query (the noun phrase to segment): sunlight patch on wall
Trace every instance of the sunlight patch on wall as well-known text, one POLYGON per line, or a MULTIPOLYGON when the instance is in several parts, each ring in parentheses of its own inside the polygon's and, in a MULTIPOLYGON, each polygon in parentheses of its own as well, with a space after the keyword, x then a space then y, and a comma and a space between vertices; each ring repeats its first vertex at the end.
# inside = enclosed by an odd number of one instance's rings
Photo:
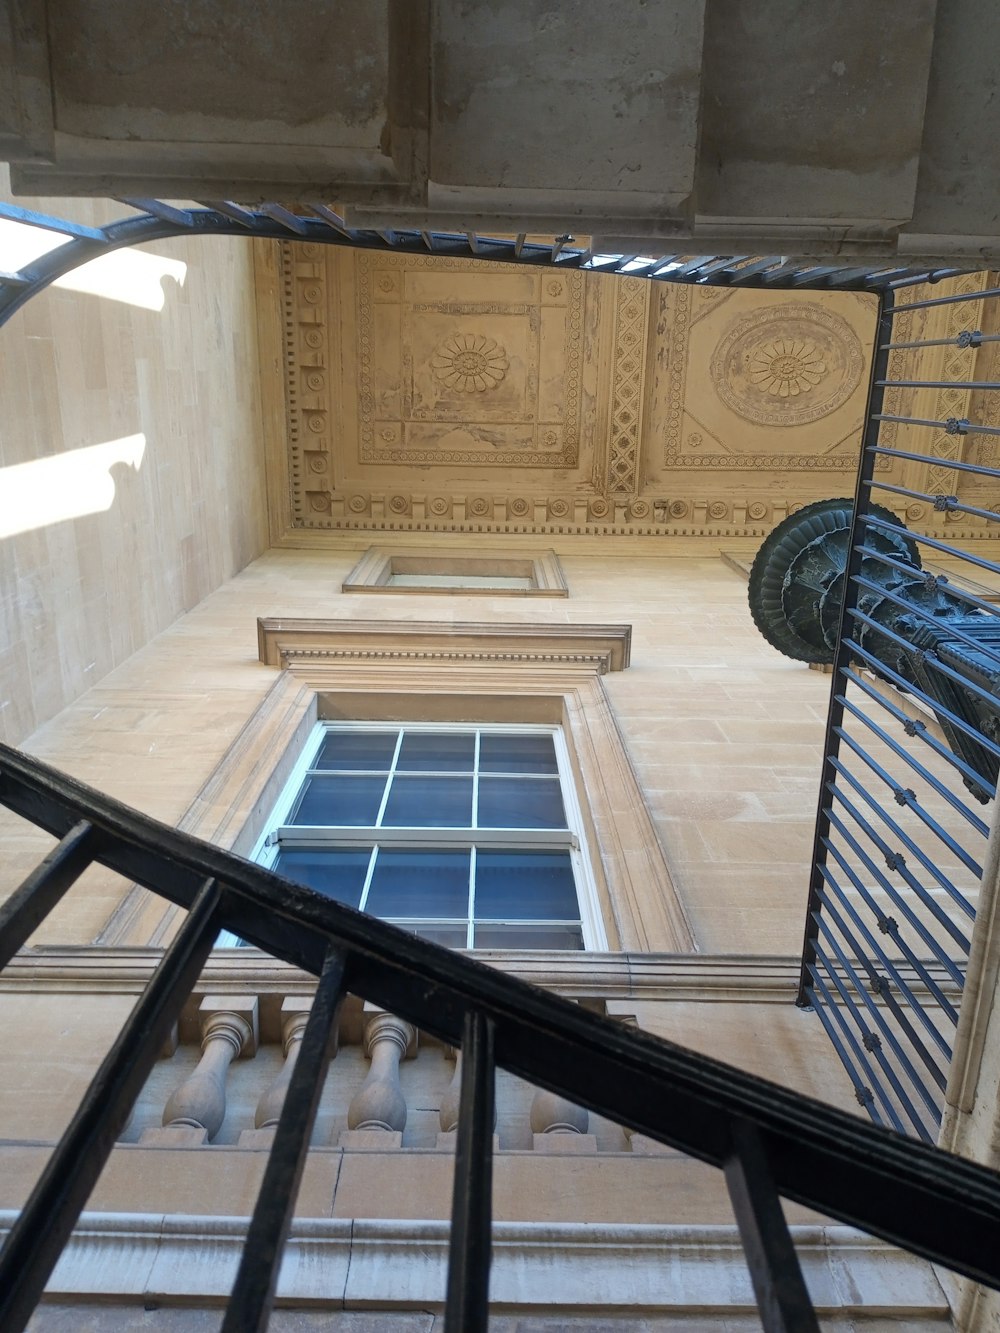
MULTIPOLYGON (((76 268, 54 282, 53 286, 85 293, 156 311, 162 310, 165 303, 164 279, 169 278, 183 287, 187 270, 186 263, 140 250, 125 248, 102 255, 76 268)), ((68 242, 61 234, 7 219, 0 219, 0 271, 16 272, 68 242)))
POLYGON ((116 483, 110 469, 121 463, 139 471, 146 447, 146 435, 139 433, 117 439, 0 469, 0 538, 110 509, 116 495, 116 483))

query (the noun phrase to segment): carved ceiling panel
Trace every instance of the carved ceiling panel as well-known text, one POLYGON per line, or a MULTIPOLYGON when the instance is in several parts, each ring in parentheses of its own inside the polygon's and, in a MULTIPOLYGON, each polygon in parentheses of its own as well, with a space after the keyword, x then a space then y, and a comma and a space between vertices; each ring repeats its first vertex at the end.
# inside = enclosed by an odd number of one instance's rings
MULTIPOLYGON (((289 530, 326 530, 725 535, 762 535, 788 512, 810 501, 850 490, 860 444, 875 327, 875 298, 851 293, 772 292, 657 285, 633 278, 288 243, 280 248, 284 332, 289 530)), ((903 463, 881 459, 881 478, 914 484, 903 463)))
MULTIPOLYGON (((541 270, 473 270, 454 261, 451 268, 421 256, 361 254, 354 257, 360 462, 373 464, 474 465, 491 469, 517 467, 575 467, 579 461, 584 278, 579 272, 553 276, 541 270)), ((342 329, 345 366, 352 360, 353 327, 342 329)))
POLYGON ((669 348, 668 356, 658 359, 652 386, 648 424, 662 441, 661 449, 647 451, 645 485, 665 485, 678 473, 728 472, 751 473, 762 492, 816 490, 808 480, 789 481, 788 472, 845 472, 855 468, 864 415, 874 323, 873 302, 847 293, 778 293, 740 290, 731 292, 677 286, 657 289, 657 334, 669 348))

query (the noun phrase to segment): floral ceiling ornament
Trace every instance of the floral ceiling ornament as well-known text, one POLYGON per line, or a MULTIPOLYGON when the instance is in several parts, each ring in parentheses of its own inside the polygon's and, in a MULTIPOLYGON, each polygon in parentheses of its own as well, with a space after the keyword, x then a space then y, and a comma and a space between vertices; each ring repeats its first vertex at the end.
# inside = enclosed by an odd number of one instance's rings
POLYGON ((751 360, 749 378, 757 387, 773 396, 784 398, 794 397, 811 390, 820 383, 827 372, 827 367, 814 341, 790 338, 774 340, 758 347, 751 360))
POLYGON ((867 356, 855 329, 841 314, 815 302, 790 301, 749 310, 727 326, 710 359, 710 376, 720 399, 732 412, 758 426, 801 426, 817 421, 844 407, 861 385, 867 356))
POLYGON ((435 351, 430 363, 433 374, 443 384, 450 389, 465 393, 485 392, 496 387, 505 377, 509 364, 505 348, 494 339, 478 334, 453 334, 446 338, 435 351))

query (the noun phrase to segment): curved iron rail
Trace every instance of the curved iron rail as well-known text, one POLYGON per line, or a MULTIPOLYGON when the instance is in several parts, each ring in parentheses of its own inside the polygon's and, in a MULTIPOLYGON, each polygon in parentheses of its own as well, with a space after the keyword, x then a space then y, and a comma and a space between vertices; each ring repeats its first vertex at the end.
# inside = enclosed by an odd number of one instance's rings
POLYGON ((310 204, 311 213, 297 213, 273 201, 251 207, 228 201, 212 201, 199 208, 181 208, 158 200, 130 199, 122 201, 140 212, 101 227, 89 227, 8 204, 0 204, 0 219, 24 223, 66 236, 66 242, 16 273, 0 273, 0 326, 36 294, 73 269, 109 251, 146 242, 186 235, 227 235, 303 241, 370 250, 496 261, 527 266, 555 267, 634 276, 662 282, 711 286, 785 289, 877 291, 921 281, 935 282, 965 270, 950 268, 937 270, 862 266, 789 260, 783 257, 605 254, 574 247, 569 234, 541 243, 522 234, 512 238, 487 237, 475 232, 456 233, 408 230, 382 231, 353 228, 327 204, 310 204))
POLYGON ((262 1327, 329 1050, 328 1041, 338 999, 347 989, 467 1052, 458 1146, 447 1328, 485 1328, 489 1242, 493 1064, 725 1171, 766 1328, 816 1328, 778 1201, 778 1194, 1000 1289, 1000 1176, 986 1168, 912 1141, 725 1064, 587 1012, 577 1005, 349 908, 134 811, 8 747, 0 746, 0 803, 63 840, 0 911, 0 966, 4 966, 91 860, 122 874, 188 910, 187 918, 101 1069, 0 1254, 0 1328, 22 1329, 221 927, 233 930, 267 952, 321 977, 314 1028, 305 1038, 259 1199, 233 1300, 243 1328, 262 1327), (787 1298, 789 1281, 794 1298, 779 1319, 766 1311, 787 1298), (244 1283, 256 1284, 255 1305, 244 1283), (260 1275, 269 1254, 268 1282, 260 1275))

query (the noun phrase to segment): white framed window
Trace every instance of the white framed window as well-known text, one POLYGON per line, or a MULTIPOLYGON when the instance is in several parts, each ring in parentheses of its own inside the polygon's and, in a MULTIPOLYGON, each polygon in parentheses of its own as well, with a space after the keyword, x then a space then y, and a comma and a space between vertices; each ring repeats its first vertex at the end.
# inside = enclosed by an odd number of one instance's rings
MULTIPOLYGON (((348 905, 452 948, 578 950, 606 948, 568 754, 560 726, 533 725, 358 722, 319 722, 312 731, 251 857, 261 864, 348 905)), ((237 943, 228 935, 219 944, 237 943)))

